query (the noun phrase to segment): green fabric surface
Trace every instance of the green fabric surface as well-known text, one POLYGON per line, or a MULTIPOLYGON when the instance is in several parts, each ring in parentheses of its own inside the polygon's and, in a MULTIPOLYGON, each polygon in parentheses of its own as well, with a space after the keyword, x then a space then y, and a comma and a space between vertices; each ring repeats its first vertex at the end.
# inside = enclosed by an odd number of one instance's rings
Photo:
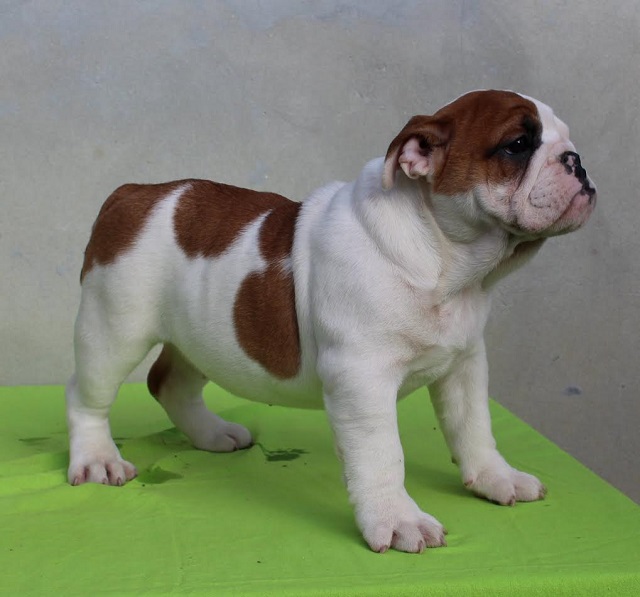
POLYGON ((405 452, 407 488, 416 501, 449 529, 448 546, 416 555, 390 551, 383 555, 370 552, 356 530, 324 413, 258 405, 228 396, 210 384, 205 393, 208 404, 225 418, 248 425, 259 445, 227 455, 195 451, 141 385, 124 385, 112 412, 112 430, 124 456, 136 464, 141 475, 123 488, 94 485, 71 487, 65 482, 68 455, 62 387, 20 387, 0 389, 0 592, 5 594, 116 595, 493 595, 640 595, 640 508, 497 404, 492 404, 494 430, 501 450, 511 464, 539 476, 550 490, 545 501, 502 508, 472 496, 462 487, 456 467, 452 465, 424 390, 399 403, 400 425, 405 452))

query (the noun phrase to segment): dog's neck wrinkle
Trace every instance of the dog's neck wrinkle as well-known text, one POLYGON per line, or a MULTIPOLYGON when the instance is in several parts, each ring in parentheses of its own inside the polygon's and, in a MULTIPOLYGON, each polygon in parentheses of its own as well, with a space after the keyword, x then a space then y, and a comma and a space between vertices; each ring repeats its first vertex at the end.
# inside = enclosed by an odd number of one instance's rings
POLYGON ((512 257, 519 241, 505 230, 494 225, 482 215, 474 213, 459 213, 464 201, 449 197, 432 195, 430 183, 423 179, 413 180, 398 175, 395 188, 385 192, 380 188, 382 161, 374 160, 367 165, 354 185, 354 210, 364 229, 382 256, 389 261, 409 285, 420 291, 428 291, 432 305, 441 304, 472 287, 486 289, 502 277, 520 265, 520 256, 512 257))
POLYGON ((443 236, 441 247, 448 252, 443 259, 444 267, 440 276, 436 293, 438 302, 443 302, 458 293, 473 286, 488 290, 500 280, 529 261, 536 253, 544 241, 544 239, 513 234, 502 226, 495 218, 485 213, 477 201, 473 202, 466 201, 464 197, 459 198, 433 195, 427 182, 422 183, 422 193, 431 212, 436 226, 443 236), (472 206, 465 211, 461 206, 472 206))
POLYGON ((409 284, 423 290, 435 290, 442 266, 440 240, 434 232, 438 229, 430 223, 432 218, 414 184, 399 184, 390 191, 383 191, 380 183, 381 179, 382 161, 375 160, 367 165, 356 182, 354 189, 354 211, 364 230, 380 253, 409 284))
POLYGON ((470 242, 450 242, 446 244, 448 256, 442 260, 446 264, 441 273, 436 290, 436 303, 444 302, 453 296, 472 287, 484 287, 483 281, 500 265, 508 253, 508 245, 507 234, 495 230, 487 233, 470 242))
POLYGON ((435 303, 440 304, 471 287, 483 287, 483 280, 494 271, 512 250, 509 246, 509 233, 490 224, 480 213, 464 213, 461 208, 469 203, 461 198, 441 196, 432 193, 430 184, 425 181, 417 181, 416 185, 419 189, 425 206, 431 217, 431 227, 438 232, 443 267, 439 275, 434 297, 435 303))
POLYGON ((511 235, 509 239, 509 244, 507 252, 503 260, 482 280, 482 287, 487 290, 494 286, 495 284, 510 273, 526 264, 538 251, 546 239, 544 238, 531 239, 525 240, 519 237, 511 235))

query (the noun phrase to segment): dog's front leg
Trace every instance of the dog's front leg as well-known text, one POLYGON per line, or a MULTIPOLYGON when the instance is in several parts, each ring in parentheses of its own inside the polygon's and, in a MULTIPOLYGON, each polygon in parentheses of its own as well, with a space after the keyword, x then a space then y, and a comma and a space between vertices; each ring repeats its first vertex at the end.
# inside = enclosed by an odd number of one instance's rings
POLYGON ((475 493, 499 504, 512 505, 517 501, 532 501, 544 498, 546 490, 536 477, 512 468, 498 452, 492 432, 488 401, 488 369, 484 343, 481 339, 470 351, 460 358, 454 369, 429 387, 431 398, 454 461, 459 465, 464 485, 475 493))
POLYGON ((425 548, 445 545, 443 526, 433 517, 421 511, 404 488, 404 459, 398 431, 396 409, 397 385, 386 379, 382 379, 378 369, 368 367, 357 373, 353 370, 336 372, 324 376, 325 402, 336 440, 338 452, 343 462, 345 480, 358 525, 371 549, 382 553, 390 547, 407 552, 422 552, 425 548))

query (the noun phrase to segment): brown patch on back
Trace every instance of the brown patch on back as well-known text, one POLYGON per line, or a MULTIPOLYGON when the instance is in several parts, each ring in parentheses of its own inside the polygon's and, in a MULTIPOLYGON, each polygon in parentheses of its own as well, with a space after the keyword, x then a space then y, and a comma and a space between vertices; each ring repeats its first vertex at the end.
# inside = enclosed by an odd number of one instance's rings
POLYGON ((127 251, 134 243, 149 216, 151 211, 158 201, 162 199, 185 182, 177 181, 168 183, 152 185, 126 184, 115 190, 107 199, 101 208, 92 229, 91 236, 85 251, 84 260, 80 278, 81 282, 95 264, 106 265, 113 262, 121 254, 127 251))
POLYGON ((271 212, 264 222, 261 228, 259 240, 261 252, 266 261, 271 261, 281 260, 290 256, 292 250, 295 226, 299 212, 301 207, 301 203, 289 201, 283 204, 278 208, 271 212))
POLYGON ((292 273, 283 269, 282 261, 291 255, 294 237, 295 225, 301 204, 287 200, 272 211, 262 224, 259 240, 260 250, 268 265, 265 271, 248 275, 239 288, 234 305, 234 320, 238 341, 247 355, 259 363, 272 374, 283 379, 294 377, 300 369, 300 341, 295 302, 294 282, 292 273))
POLYGON ((220 255, 231 245, 243 228, 263 213, 280 206, 294 203, 288 199, 275 193, 265 193, 204 180, 192 180, 190 188, 182 195, 174 216, 174 227, 177 241, 187 256, 193 258, 198 256, 213 257, 220 255))
POLYGON ((412 137, 422 138, 430 149, 439 148, 433 180, 433 191, 449 196, 468 192, 480 184, 503 183, 509 180, 518 179, 524 174, 527 164, 523 161, 493 157, 492 153, 498 145, 507 139, 514 140, 530 127, 541 129, 537 108, 533 102, 513 92, 490 90, 467 93, 431 116, 414 116, 392 142, 387 153, 387 159, 412 137))
POLYGON ((192 180, 190 186, 181 197, 174 215, 174 228, 177 242, 188 257, 218 257, 238 238, 242 230, 262 214, 269 212, 260 229, 259 244, 261 252, 268 265, 265 272, 249 274, 242 283, 237 293, 234 305, 234 321, 238 342, 247 355, 277 377, 285 379, 296 376, 300 366, 300 342, 295 303, 294 283, 292 274, 282 268, 282 260, 290 256, 293 243, 295 224, 301 205, 277 194, 261 192, 203 180, 192 180))

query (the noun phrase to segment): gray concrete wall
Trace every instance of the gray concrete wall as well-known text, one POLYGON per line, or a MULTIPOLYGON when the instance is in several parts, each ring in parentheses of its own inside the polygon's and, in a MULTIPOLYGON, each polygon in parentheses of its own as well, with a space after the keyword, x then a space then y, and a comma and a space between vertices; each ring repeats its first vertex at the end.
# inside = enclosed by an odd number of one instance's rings
POLYGON ((248 0, 207 2, 36 0, 29 2, 2 0, 0 4, 0 263, 0 384, 64 383, 72 368, 72 327, 79 296, 78 278, 82 254, 96 211, 111 190, 124 181, 155 182, 184 177, 201 177, 276 191, 298 199, 329 179, 351 179, 367 159, 384 153, 390 140, 413 113, 430 113, 465 90, 490 87, 515 89, 545 101, 571 126, 573 137, 599 190, 599 206, 586 230, 550 241, 536 260, 499 287, 488 332, 492 392, 499 400, 636 500, 640 500, 639 433, 640 214, 639 202, 640 15, 637 1, 426 1, 248 0))

